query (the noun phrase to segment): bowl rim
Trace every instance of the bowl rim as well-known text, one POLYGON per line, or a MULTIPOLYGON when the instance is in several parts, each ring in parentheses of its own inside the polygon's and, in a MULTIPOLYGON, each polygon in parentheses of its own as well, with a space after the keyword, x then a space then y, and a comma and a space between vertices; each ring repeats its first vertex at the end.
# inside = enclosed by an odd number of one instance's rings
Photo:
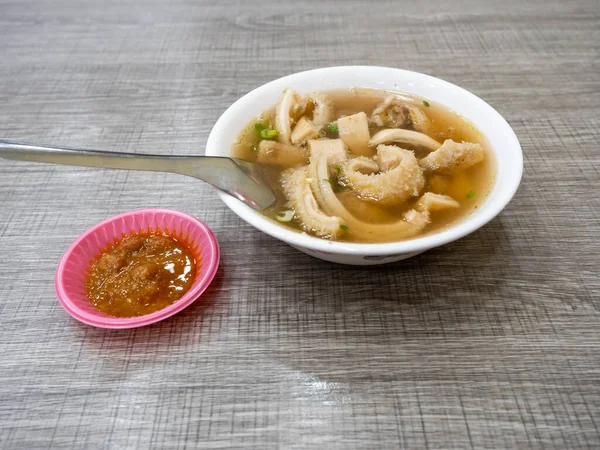
MULTIPOLYGON (((307 77, 335 78, 336 74, 374 71, 372 73, 394 72, 400 76, 421 78, 424 82, 437 83, 440 87, 452 90, 484 110, 493 117, 496 125, 504 129, 506 144, 515 148, 515 160, 511 162, 513 172, 512 183, 502 189, 493 203, 489 198, 481 205, 476 214, 472 214, 453 226, 426 236, 400 241, 384 243, 353 243, 327 240, 290 230, 263 216, 240 201, 222 192, 218 192, 219 197, 236 215, 259 230, 286 243, 318 252, 348 255, 399 255, 415 252, 421 252, 460 239, 483 226, 499 214, 515 195, 521 181, 523 172, 523 157, 521 145, 513 129, 499 112, 481 98, 461 87, 442 79, 418 72, 390 67, 357 65, 359 66, 336 66, 314 69, 290 74, 268 82, 254 89, 237 100, 222 114, 213 127, 207 142, 205 154, 211 156, 223 155, 218 150, 218 142, 225 133, 232 133, 223 124, 231 122, 242 109, 259 101, 264 94, 275 87, 290 84, 300 78, 307 77)), ((481 132, 488 139, 496 158, 498 154, 488 136, 481 132)), ((410 93, 409 89, 398 89, 398 91, 410 93)), ((438 102, 451 109, 452 105, 438 102)), ((339 87, 361 87, 359 83, 352 86, 339 87)), ((263 110, 254 113, 257 117, 263 110)), ((500 182, 496 177, 495 186, 500 182)), ((394 90, 385 87, 380 89, 394 90)), ((435 98, 429 98, 437 102, 435 98)))
MULTIPOLYGON (((158 208, 147 208, 125 212, 108 218, 100 222, 83 232, 69 247, 60 259, 55 275, 55 289, 58 300, 62 307, 74 318, 85 324, 100 328, 119 329, 126 329, 140 327, 161 321, 181 311, 197 300, 201 296, 211 283, 219 267, 220 255, 220 250, 217 239, 211 229, 200 220, 188 214, 173 210, 158 208), (148 213, 175 216, 186 220, 201 231, 207 240, 208 245, 212 251, 211 259, 202 259, 202 265, 203 269, 186 294, 170 305, 153 313, 141 316, 126 318, 108 316, 101 312, 91 314, 81 309, 76 302, 71 299, 65 288, 63 278, 67 261, 82 242, 88 237, 99 231, 106 225, 127 217, 143 215, 148 213)), ((87 266, 81 269, 87 270, 87 266)))

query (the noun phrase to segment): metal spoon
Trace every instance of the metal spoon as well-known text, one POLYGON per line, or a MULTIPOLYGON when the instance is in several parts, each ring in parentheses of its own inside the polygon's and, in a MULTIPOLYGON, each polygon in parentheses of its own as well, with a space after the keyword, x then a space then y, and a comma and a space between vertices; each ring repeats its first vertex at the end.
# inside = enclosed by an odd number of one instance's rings
POLYGON ((0 158, 16 160, 78 166, 177 173, 199 179, 236 198, 254 209, 263 209, 271 205, 276 199, 259 165, 235 158, 198 156, 167 156, 62 148, 21 144, 0 140, 0 158))

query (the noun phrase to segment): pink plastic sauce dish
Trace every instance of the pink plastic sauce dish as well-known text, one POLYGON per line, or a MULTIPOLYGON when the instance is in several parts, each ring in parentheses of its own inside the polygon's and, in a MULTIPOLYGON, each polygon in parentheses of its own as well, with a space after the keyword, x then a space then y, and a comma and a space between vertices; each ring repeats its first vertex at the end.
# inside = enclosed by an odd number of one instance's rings
POLYGON ((189 215, 177 211, 162 209, 144 209, 124 213, 110 218, 94 226, 82 234, 67 250, 60 261, 55 275, 55 289, 59 302, 72 317, 86 324, 101 328, 123 329, 145 326, 162 320, 175 314, 188 306, 200 297, 213 280, 219 266, 220 252, 217 240, 211 230, 201 221, 189 215), (90 302, 85 293, 85 279, 91 263, 106 247, 122 237, 138 232, 146 232, 159 230, 179 239, 191 250, 197 265, 197 274, 191 287, 181 298, 165 308, 147 315, 125 318, 109 316, 96 309, 90 302))

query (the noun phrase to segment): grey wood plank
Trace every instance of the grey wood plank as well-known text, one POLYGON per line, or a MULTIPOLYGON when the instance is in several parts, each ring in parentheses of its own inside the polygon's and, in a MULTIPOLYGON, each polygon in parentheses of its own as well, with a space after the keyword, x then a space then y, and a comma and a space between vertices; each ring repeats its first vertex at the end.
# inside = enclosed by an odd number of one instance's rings
POLYGON ((429 73, 465 87, 495 106, 513 126, 524 148, 525 170, 522 186, 508 209, 484 228, 461 240, 400 263, 377 268, 347 268, 312 259, 251 228, 225 209, 212 191, 199 182, 174 175, 68 168, 0 161, 0 447, 13 449, 178 448, 375 448, 580 449, 600 447, 600 257, 600 6, 597 1, 432 1, 418 4, 405 1, 234 1, 150 0, 146 1, 0 0, 0 136, 16 140, 115 150, 178 154, 201 154, 213 123, 229 104, 254 87, 285 74, 327 65, 366 64, 393 66, 429 73), (209 224, 222 244, 222 263, 214 283, 204 297, 182 313, 154 326, 128 331, 107 331, 86 327, 67 316, 54 297, 53 278, 56 264, 69 244, 85 229, 113 214, 142 207, 166 207, 188 212, 209 224))

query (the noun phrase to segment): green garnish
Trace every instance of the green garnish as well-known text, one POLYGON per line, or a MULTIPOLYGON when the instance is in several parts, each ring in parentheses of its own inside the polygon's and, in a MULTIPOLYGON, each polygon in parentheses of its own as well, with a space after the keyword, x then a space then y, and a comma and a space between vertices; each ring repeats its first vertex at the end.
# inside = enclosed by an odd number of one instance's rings
POLYGON ((341 166, 337 165, 339 166, 336 166, 336 170, 339 175, 342 171, 342 170, 341 166))
POLYGON ((340 225, 340 227, 339 228, 344 231, 348 231, 348 226, 344 225, 340 225))
POLYGON ((470 190, 466 195, 467 198, 470 199, 474 197, 475 196, 475 192, 472 190, 470 190))
POLYGON ((428 102, 424 100, 423 102, 424 106, 428 107, 430 106, 429 102, 428 102))
POLYGON ((324 182, 326 182, 333 186, 333 182, 329 179, 326 178, 321 180, 324 182))
POLYGON ((272 139, 278 136, 278 131, 274 129, 266 130, 268 129, 264 129, 260 131, 260 137, 263 139, 272 139))
POLYGON ((328 130, 332 132, 338 132, 339 130, 338 126, 332 123, 331 123, 327 125, 328 130))
POLYGON ((277 221, 282 222, 289 222, 294 218, 294 214, 295 214, 294 210, 287 210, 277 213, 275 217, 277 221))
POLYGON ((254 127, 260 139, 272 139, 278 136, 278 131, 274 129, 270 129, 266 127, 263 123, 258 122, 254 124, 254 127))

